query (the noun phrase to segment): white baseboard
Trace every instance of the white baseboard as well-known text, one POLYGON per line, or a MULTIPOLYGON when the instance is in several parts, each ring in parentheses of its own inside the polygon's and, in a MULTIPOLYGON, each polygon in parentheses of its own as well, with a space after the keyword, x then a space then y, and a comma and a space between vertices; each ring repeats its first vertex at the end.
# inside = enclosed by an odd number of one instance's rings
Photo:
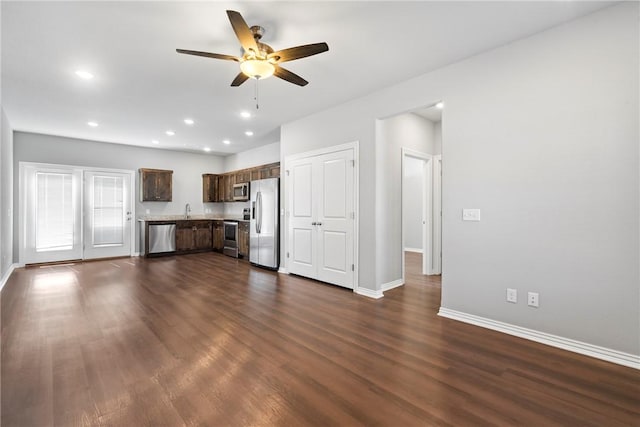
POLYGON ((280 267, 277 272, 281 274, 289 274, 288 270, 286 268, 280 267))
POLYGON ((407 252, 411 252, 423 254, 423 250, 418 248, 410 248, 406 247, 404 250, 407 252))
POLYGON ((1 291, 15 269, 20 267, 20 264, 16 263, 12 263, 9 267, 5 273, 0 280, 0 291, 1 291))
POLYGON ((359 287, 354 289, 354 293, 371 298, 378 299, 383 297, 384 296, 382 292, 383 291, 378 291, 372 290, 365 288, 359 287))
POLYGON ((394 288, 404 285, 404 281, 401 278, 396 280, 386 283, 382 285, 381 290, 383 292, 385 292, 394 288))
POLYGON ((510 324, 441 307, 438 314, 440 316, 516 336, 540 343, 581 354, 636 369, 640 369, 640 355, 635 355, 587 343, 510 324))

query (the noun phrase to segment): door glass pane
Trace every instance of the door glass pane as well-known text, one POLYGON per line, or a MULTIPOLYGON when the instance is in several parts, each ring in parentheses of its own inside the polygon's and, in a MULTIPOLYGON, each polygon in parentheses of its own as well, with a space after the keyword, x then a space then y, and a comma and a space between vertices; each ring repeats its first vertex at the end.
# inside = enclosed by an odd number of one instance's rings
POLYGON ((36 252, 59 250, 72 250, 74 238, 74 218, 72 184, 72 173, 51 173, 37 172, 36 177, 36 252))
POLYGON ((123 178, 110 176, 93 176, 93 196, 94 196, 92 213, 93 217, 93 245, 123 245, 124 235, 123 178))

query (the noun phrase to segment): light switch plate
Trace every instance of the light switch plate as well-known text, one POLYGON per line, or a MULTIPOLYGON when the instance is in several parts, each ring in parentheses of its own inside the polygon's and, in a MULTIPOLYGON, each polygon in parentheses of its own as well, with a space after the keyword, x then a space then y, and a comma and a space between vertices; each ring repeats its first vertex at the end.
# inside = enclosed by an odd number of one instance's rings
POLYGON ((480 209, 463 209, 462 218, 463 221, 480 221, 480 209))

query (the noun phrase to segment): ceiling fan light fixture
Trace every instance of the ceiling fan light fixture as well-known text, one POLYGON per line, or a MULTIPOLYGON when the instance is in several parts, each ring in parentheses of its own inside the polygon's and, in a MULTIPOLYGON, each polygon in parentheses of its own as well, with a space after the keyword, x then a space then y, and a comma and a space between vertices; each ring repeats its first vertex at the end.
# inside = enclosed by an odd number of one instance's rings
POLYGON ((266 60, 256 59, 248 59, 241 62, 240 67, 242 72, 246 75, 251 78, 258 79, 264 79, 269 77, 273 75, 275 71, 275 66, 266 60))

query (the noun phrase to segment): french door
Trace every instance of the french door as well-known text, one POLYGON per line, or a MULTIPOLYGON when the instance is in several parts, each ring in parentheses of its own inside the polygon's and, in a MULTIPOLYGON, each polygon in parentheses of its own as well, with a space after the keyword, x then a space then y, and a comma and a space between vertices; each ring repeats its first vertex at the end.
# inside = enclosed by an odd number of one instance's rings
POLYGON ((20 205, 26 208, 21 216, 25 225, 21 229, 21 248, 20 261, 24 263, 35 263, 82 259, 82 238, 80 226, 82 218, 81 213, 81 189, 82 170, 73 168, 61 168, 42 166, 30 164, 26 165, 21 164, 22 180, 22 190, 19 197, 27 199, 20 205))
POLYGON ((21 218, 20 233, 20 262, 25 264, 131 255, 132 217, 132 175, 128 172, 102 171, 72 167, 26 163, 20 163, 21 184, 20 199, 21 218))
POLYGON ((129 174, 113 172, 91 171, 84 171, 84 178, 84 254, 83 258, 88 259, 123 256, 131 255, 131 235, 132 229, 130 196, 131 178, 129 174))
POLYGON ((293 160, 287 166, 289 186, 288 223, 288 269, 290 273, 296 274, 349 288, 354 288, 354 227, 355 221, 354 198, 354 149, 349 149, 293 160))

